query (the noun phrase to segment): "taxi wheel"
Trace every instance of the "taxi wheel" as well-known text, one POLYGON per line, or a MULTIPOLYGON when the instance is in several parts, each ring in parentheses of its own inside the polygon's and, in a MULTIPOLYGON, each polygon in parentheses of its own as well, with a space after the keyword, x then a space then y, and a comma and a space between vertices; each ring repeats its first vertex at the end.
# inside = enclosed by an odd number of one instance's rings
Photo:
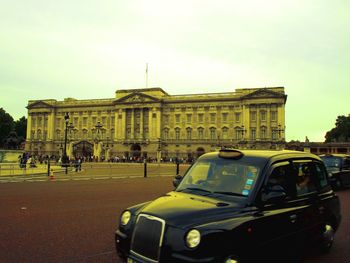
POLYGON ((343 187, 343 181, 342 183, 341 179, 337 179, 336 182, 336 186, 338 189, 342 189, 343 187))
POLYGON ((330 250, 332 246, 334 241, 335 231, 332 225, 328 223, 324 226, 324 228, 322 234, 320 246, 321 252, 326 253, 328 253, 330 250))

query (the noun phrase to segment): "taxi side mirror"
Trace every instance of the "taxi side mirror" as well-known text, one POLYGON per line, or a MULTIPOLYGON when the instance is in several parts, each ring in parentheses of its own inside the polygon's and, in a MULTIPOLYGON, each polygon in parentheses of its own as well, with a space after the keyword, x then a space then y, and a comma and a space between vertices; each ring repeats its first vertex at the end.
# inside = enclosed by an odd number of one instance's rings
POLYGON ((272 186, 267 188, 264 192, 262 196, 262 200, 265 202, 270 203, 277 203, 285 200, 285 199, 287 195, 285 189, 280 185, 274 185, 272 186))
POLYGON ((176 189, 177 187, 180 183, 183 177, 182 176, 178 174, 178 176, 177 174, 173 180, 173 185, 176 189))

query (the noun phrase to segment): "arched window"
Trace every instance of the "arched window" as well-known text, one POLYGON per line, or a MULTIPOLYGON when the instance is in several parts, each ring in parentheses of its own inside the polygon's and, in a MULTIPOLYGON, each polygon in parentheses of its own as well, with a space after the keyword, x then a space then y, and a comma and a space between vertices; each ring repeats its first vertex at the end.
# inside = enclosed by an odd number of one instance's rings
POLYGON ((180 139, 180 128, 175 128, 175 139, 178 140, 180 139))
POLYGON ((263 125, 260 129, 260 139, 266 139, 267 128, 264 126, 263 125))
POLYGON ((223 127, 222 130, 222 139, 228 139, 228 130, 230 130, 226 127, 223 127))
POLYGON ((167 128, 166 127, 163 131, 163 138, 164 140, 168 140, 169 136, 169 129, 167 128))
POLYGON ((83 139, 86 140, 87 140, 88 136, 88 132, 87 129, 84 129, 83 132, 83 139))
POLYGON ((235 139, 237 140, 241 140, 242 138, 242 128, 240 127, 236 127, 235 130, 235 139))
POLYGON ((186 127, 186 139, 191 140, 192 138, 192 128, 188 127, 187 129, 186 127))
POLYGON ((204 128, 200 127, 199 129, 198 127, 198 139, 204 139, 204 128))
POLYGON ((210 139, 212 140, 216 140, 217 139, 216 132, 216 128, 215 127, 211 127, 210 130, 210 139))

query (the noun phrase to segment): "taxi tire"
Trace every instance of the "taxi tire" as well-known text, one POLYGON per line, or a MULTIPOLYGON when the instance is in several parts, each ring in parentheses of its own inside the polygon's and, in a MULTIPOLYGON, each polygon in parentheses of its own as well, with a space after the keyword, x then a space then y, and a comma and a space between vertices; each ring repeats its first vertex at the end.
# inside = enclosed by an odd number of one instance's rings
POLYGON ((323 230, 319 246, 321 253, 328 253, 332 247, 334 242, 335 231, 331 223, 326 223, 323 230))

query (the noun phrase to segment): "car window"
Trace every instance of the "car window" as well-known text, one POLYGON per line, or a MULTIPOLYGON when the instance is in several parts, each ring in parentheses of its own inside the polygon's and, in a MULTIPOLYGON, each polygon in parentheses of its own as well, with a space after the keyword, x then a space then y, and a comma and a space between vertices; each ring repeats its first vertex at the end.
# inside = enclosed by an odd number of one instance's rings
POLYGON ((318 163, 314 163, 315 167, 316 177, 320 186, 320 188, 324 188, 324 187, 328 186, 327 173, 322 165, 318 163))
POLYGON ((313 162, 309 161, 294 161, 293 164, 294 169, 296 172, 296 188, 297 196, 302 196, 317 191, 317 182, 315 176, 318 176, 315 174, 315 170, 313 167, 313 162))
POLYGON ((343 168, 343 169, 348 170, 350 169, 350 158, 348 157, 344 159, 343 168))
POLYGON ((253 189, 259 173, 260 168, 251 163, 246 163, 239 160, 223 159, 201 160, 197 161, 187 172, 177 189, 177 191, 182 191, 188 189, 198 189, 213 193, 230 193, 244 196, 248 196, 253 189))
POLYGON ((332 156, 323 156, 321 157, 327 168, 338 169, 340 168, 341 164, 341 158, 332 156))
POLYGON ((282 186, 286 193, 287 194, 286 199, 291 199, 295 197, 296 192, 295 185, 295 181, 292 179, 296 176, 294 176, 294 172, 291 165, 287 162, 283 164, 280 164, 274 167, 267 181, 267 186, 268 188, 272 187, 276 185, 282 186))

